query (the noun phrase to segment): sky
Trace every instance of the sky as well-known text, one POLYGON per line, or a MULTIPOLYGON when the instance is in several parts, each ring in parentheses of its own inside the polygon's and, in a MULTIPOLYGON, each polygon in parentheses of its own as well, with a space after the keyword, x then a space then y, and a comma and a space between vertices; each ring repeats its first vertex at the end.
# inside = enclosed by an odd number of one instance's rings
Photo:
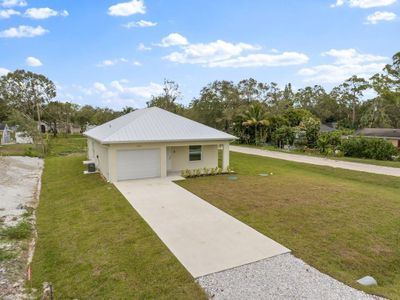
POLYGON ((215 80, 230 80, 237 82, 250 77, 263 82, 275 82, 282 86, 290 82, 295 89, 320 83, 328 90, 354 74, 367 77, 380 71, 400 49, 400 0, 229 0, 112 0, 47 0, 0 0, 0 76, 17 69, 23 69, 46 75, 57 85, 57 100, 117 109, 127 106, 141 109, 152 96, 161 93, 164 79, 173 80, 179 84, 182 95, 179 102, 186 105, 199 94, 201 88, 215 80))

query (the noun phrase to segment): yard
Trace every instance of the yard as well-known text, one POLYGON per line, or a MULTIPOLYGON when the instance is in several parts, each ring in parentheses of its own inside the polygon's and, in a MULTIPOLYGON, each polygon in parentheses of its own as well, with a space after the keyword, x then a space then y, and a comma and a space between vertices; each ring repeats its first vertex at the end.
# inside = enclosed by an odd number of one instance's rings
POLYGON ((231 167, 238 172, 236 181, 228 180, 227 176, 202 177, 178 182, 180 185, 271 238, 291 249, 295 255, 320 270, 350 285, 368 292, 392 298, 400 298, 400 182, 399 178, 296 163, 231 152, 231 167), (366 275, 373 275, 380 285, 374 287, 364 288, 354 281, 366 275), (274 174, 263 178, 257 174, 267 172, 274 174))
POLYGON ((37 212, 38 242, 32 265, 33 286, 40 289, 43 282, 52 282, 56 299, 155 299, 202 299, 206 296, 190 275, 113 185, 108 184, 97 175, 82 175, 84 156, 79 154, 85 145, 85 139, 77 138, 53 140, 51 156, 46 158, 39 206, 37 212))
POLYGON ((330 156, 319 153, 318 151, 306 152, 299 150, 286 150, 269 145, 263 146, 258 146, 247 144, 235 144, 242 147, 246 147, 263 149, 267 150, 280 152, 292 154, 296 154, 308 156, 328 158, 328 159, 344 161, 360 163, 369 164, 380 166, 392 167, 396 168, 400 168, 400 160, 392 160, 390 161, 361 158, 351 157, 344 157, 330 156))

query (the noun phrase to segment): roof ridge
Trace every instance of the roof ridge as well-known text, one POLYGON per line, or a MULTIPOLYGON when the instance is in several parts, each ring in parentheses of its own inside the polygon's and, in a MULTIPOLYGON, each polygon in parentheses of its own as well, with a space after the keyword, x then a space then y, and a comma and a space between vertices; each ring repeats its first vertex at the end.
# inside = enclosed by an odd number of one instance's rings
MULTIPOLYGON (((142 113, 136 117, 133 121, 126 124, 119 128, 114 132, 106 137, 104 140, 107 140, 114 135, 126 127, 130 126, 147 113, 143 112, 144 110, 148 110, 156 107, 145 107, 147 108, 139 109, 135 110, 128 114, 124 115, 125 116, 126 116, 135 112, 143 111, 142 112, 144 113, 142 113)), ((112 119, 110 122, 113 121, 112 119)))

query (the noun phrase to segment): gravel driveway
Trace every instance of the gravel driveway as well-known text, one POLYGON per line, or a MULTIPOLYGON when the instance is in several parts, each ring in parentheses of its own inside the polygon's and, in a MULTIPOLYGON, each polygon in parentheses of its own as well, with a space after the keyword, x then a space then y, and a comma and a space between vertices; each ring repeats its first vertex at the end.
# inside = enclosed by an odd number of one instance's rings
MULTIPOLYGON (((24 216, 28 207, 35 208, 38 200, 41 174, 43 166, 43 159, 25 157, 0 157, 0 227, 12 227, 22 220, 24 220, 34 225, 35 220, 33 215, 28 217, 24 216)), ((8 240, 0 239, 0 251, 14 254, 12 258, 0 261, 0 299, 8 300, 27 299, 24 288, 27 267, 27 263, 33 253, 34 243, 34 238, 31 242, 24 240, 8 240)))
POLYGON ((350 287, 315 269, 289 253, 277 256, 228 270, 204 276, 197 279, 197 281, 206 291, 209 295, 210 299, 242 299, 322 299, 326 300, 347 299, 383 299, 378 297, 367 294, 350 287))
POLYGON ((245 147, 237 146, 230 146, 230 151, 237 152, 245 154, 256 155, 273 158, 297 162, 331 167, 351 170, 371 173, 385 175, 395 176, 400 177, 400 168, 380 166, 370 164, 350 162, 346 161, 342 161, 331 159, 286 153, 261 149, 245 147))

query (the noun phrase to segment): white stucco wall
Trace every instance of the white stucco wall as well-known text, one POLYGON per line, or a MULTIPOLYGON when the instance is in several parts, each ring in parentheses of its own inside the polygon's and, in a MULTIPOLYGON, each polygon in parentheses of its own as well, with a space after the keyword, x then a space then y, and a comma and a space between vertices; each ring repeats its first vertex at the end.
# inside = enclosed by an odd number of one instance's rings
POLYGON ((218 166, 218 145, 217 144, 213 145, 202 145, 202 156, 201 160, 197 161, 189 161, 189 145, 183 146, 171 146, 171 171, 175 172, 187 169, 191 170, 201 168, 214 168, 218 166))
POLYGON ((107 180, 110 180, 109 161, 109 157, 108 148, 110 148, 106 145, 103 145, 92 139, 88 138, 88 157, 89 159, 94 161, 97 169, 98 169, 107 180))
POLYGON ((161 176, 166 176, 168 171, 179 172, 184 169, 194 169, 208 167, 206 168, 217 167, 218 165, 218 144, 230 144, 225 141, 211 141, 209 142, 192 142, 188 143, 186 142, 182 143, 178 142, 172 143, 154 143, 132 144, 115 144, 109 145, 108 156, 109 154, 109 181, 113 182, 117 181, 117 150, 153 149, 155 148, 160 149, 160 162, 161 176), (202 145, 202 161, 189 161, 189 145, 202 145), (167 170, 168 161, 167 152, 167 148, 171 148, 171 153, 170 151, 171 159, 170 169, 167 170))

